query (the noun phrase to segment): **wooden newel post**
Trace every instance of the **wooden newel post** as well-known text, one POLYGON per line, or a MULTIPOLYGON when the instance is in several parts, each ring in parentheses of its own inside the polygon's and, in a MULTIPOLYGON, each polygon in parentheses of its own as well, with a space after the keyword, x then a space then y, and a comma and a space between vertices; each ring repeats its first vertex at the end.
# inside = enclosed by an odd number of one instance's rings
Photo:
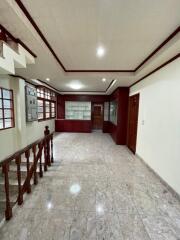
POLYGON ((49 126, 45 126, 44 135, 46 136, 50 134, 49 126))
MULTIPOLYGON (((48 138, 45 139, 45 144, 46 158, 46 162, 48 166, 51 166, 50 153, 50 139, 48 138)), ((45 126, 45 128, 44 135, 47 136, 50 134, 50 131, 48 126, 45 126)))
POLYGON ((15 159, 17 167, 17 172, 18 186, 18 205, 21 205, 23 202, 23 196, 21 182, 21 156, 19 156, 15 159))
POLYGON ((12 208, 10 203, 9 184, 9 179, 8 175, 9 167, 9 163, 4 163, 6 164, 3 164, 2 168, 4 176, 4 185, 5 189, 6 203, 5 216, 6 220, 10 220, 12 216, 12 208))

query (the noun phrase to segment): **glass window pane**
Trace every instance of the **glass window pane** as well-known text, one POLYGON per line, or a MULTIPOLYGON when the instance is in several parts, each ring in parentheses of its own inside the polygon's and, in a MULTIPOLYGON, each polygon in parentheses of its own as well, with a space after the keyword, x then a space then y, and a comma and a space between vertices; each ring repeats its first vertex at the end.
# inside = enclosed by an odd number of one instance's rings
POLYGON ((50 113, 47 113, 46 111, 46 118, 50 118, 50 113))
POLYGON ((11 108, 12 107, 11 104, 11 100, 3 100, 4 108, 11 108))
POLYGON ((65 104, 65 118, 68 119, 76 119, 87 120, 91 120, 91 102, 76 102, 66 101, 65 104))
POLYGON ((46 113, 49 113, 50 111, 50 104, 47 100, 45 103, 45 109, 46 113))
POLYGON ((38 112, 42 112, 41 113, 43 112, 43 107, 38 107, 38 112))
POLYGON ((117 101, 111 101, 110 104, 110 121, 116 125, 117 125, 117 107, 118 109, 117 101))
POLYGON ((0 87, 0 98, 2 98, 2 89, 0 87))
POLYGON ((2 99, 0 99, 0 108, 2 108, 2 99))
POLYGON ((38 100, 38 106, 41 107, 43 106, 43 100, 38 100))
POLYGON ((3 111, 4 110, 0 109, 0 118, 3 118, 3 111))
POLYGON ((3 98, 10 99, 11 99, 11 91, 3 89, 3 98))
POLYGON ((12 116, 12 111, 10 110, 4 109, 4 118, 11 118, 12 116))
POLYGON ((13 127, 12 126, 12 120, 10 119, 5 119, 5 128, 13 127))
POLYGON ((38 113, 38 119, 43 119, 43 113, 38 113))
POLYGON ((3 127, 3 121, 4 120, 0 119, 0 129, 4 128, 3 127))

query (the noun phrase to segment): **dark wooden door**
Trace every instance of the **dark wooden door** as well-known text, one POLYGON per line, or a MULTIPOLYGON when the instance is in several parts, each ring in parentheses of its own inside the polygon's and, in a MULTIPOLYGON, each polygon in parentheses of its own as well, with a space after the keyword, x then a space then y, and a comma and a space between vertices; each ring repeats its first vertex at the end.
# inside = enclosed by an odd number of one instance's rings
POLYGON ((129 112, 128 125, 128 129, 127 144, 129 148, 129 149, 135 153, 136 151, 136 146, 137 134, 138 120, 139 102, 139 94, 137 94, 130 97, 129 98, 129 112))
POLYGON ((103 105, 101 104, 93 104, 92 119, 92 125, 93 129, 102 129, 103 127, 103 105))

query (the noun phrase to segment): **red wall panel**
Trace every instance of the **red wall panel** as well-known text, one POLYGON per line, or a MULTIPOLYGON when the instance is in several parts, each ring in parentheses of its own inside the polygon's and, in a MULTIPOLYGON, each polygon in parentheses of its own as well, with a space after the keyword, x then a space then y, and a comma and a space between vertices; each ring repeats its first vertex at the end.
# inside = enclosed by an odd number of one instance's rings
POLYGON ((72 120, 58 119, 60 120, 55 120, 55 128, 56 132, 79 132, 90 133, 91 131, 92 126, 91 125, 91 121, 89 120, 72 120))

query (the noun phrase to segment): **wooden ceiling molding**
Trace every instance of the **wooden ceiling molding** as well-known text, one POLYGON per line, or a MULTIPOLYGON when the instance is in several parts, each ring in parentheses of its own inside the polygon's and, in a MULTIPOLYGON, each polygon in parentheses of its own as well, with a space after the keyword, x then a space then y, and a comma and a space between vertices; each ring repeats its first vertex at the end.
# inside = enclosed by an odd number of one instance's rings
POLYGON ((30 49, 30 48, 25 45, 20 39, 14 37, 5 27, 0 24, 0 29, 12 40, 16 43, 22 45, 22 47, 23 47, 35 58, 37 58, 37 55, 31 50, 30 49))
POLYGON ((161 49, 171 40, 180 32, 180 26, 176 27, 178 28, 170 34, 156 49, 150 54, 134 69, 123 69, 115 70, 111 69, 105 70, 101 69, 97 70, 93 69, 89 70, 75 69, 68 69, 64 66, 63 62, 59 58, 46 38, 38 26, 35 21, 30 14, 27 9, 24 5, 21 0, 15 0, 15 1, 21 9, 32 25, 43 41, 58 63, 64 71, 64 72, 69 73, 96 73, 100 72, 105 73, 118 73, 123 72, 134 73, 139 69, 161 49))

